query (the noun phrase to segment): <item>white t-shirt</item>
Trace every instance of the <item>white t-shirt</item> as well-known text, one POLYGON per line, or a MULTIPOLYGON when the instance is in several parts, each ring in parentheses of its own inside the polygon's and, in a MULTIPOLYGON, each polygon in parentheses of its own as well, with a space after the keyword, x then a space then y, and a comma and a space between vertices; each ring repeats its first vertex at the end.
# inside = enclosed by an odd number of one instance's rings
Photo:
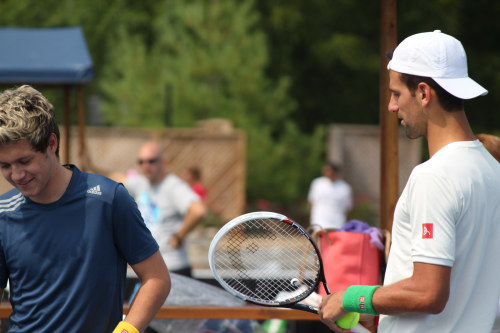
POLYGON ((384 285, 388 285, 409 277, 413 274, 413 261, 452 267, 449 299, 445 308, 439 315, 421 314, 398 316, 381 316, 379 328, 380 333, 443 332, 490 332, 495 318, 500 292, 500 165, 486 150, 478 140, 474 141, 454 142, 444 147, 426 162, 414 168, 406 186, 396 206, 392 234, 392 244, 385 276, 384 285))
POLYGON ((352 208, 352 191, 350 185, 343 180, 340 179, 333 181, 326 177, 318 177, 312 181, 308 195, 308 200, 311 205, 311 218, 310 223, 319 225, 323 228, 328 229, 336 229, 340 228, 345 224, 348 211, 352 208))
POLYGON ((170 271, 188 268, 190 266, 188 258, 187 250, 185 246, 177 249, 170 247, 168 243, 173 234, 179 230, 183 222, 186 213, 192 203, 196 201, 200 201, 200 197, 190 188, 190 186, 174 174, 169 174, 158 184, 152 187, 148 179, 141 175, 137 175, 127 180, 126 186, 130 193, 135 199, 146 224, 160 247, 160 251, 170 271))

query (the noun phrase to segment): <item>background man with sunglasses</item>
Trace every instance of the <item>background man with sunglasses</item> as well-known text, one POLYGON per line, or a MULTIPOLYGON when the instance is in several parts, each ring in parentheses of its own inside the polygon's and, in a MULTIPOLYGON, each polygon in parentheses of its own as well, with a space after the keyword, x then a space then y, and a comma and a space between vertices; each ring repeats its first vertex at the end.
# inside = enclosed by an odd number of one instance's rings
POLYGON ((174 174, 166 171, 166 164, 160 146, 155 142, 147 142, 138 150, 138 164, 142 174, 127 179, 126 186, 130 193, 135 199, 146 223, 160 247, 160 251, 171 272, 188 276, 192 276, 191 269, 184 240, 186 236, 199 222, 207 214, 207 208, 196 193, 191 189, 189 185, 174 174))

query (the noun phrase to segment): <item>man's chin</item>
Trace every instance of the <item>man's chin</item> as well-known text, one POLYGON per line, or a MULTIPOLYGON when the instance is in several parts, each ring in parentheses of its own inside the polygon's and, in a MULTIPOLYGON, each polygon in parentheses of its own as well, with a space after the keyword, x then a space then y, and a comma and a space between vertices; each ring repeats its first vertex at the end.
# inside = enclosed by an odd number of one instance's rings
POLYGON ((407 128, 406 133, 406 137, 409 139, 417 139, 423 136, 422 134, 419 134, 409 131, 407 127, 406 130, 407 128))
POLYGON ((17 185, 15 187, 25 196, 30 198, 35 195, 34 190, 33 188, 29 187, 25 187, 17 185))

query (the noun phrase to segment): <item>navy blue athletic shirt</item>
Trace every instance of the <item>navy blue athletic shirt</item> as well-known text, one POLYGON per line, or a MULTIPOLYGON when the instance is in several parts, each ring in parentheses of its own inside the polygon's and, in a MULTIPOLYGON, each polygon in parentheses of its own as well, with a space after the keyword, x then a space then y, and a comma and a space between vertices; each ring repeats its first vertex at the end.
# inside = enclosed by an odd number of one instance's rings
POLYGON ((147 258, 158 250, 158 246, 145 225, 134 201, 122 184, 117 183, 103 176, 81 172, 77 167, 71 165, 73 172, 72 178, 64 195, 56 202, 49 204, 35 203, 14 189, 0 197, 0 287, 4 288, 10 279, 10 300, 13 307, 10 332, 111 332, 122 317, 124 289, 127 263, 133 265, 147 258))

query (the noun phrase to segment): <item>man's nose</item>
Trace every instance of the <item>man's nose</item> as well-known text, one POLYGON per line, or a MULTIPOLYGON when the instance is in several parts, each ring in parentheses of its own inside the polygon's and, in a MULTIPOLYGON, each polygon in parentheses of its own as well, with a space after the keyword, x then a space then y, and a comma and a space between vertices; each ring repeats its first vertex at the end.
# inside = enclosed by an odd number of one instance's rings
POLYGON ((11 171, 11 176, 12 180, 17 181, 23 179, 23 176, 24 178, 26 172, 25 172, 24 168, 17 166, 13 165, 11 171))
POLYGON ((398 104, 396 103, 395 98, 391 96, 388 106, 388 111, 391 112, 398 112, 399 110, 398 104))

